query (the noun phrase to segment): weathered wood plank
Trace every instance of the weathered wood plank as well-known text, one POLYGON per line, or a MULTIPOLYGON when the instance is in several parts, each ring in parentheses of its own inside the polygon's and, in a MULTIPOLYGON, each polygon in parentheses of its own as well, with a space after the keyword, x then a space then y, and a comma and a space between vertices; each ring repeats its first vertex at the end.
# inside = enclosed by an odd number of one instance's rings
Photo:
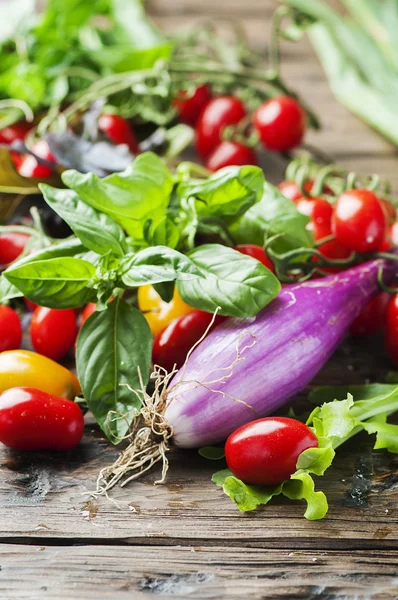
POLYGON ((162 546, 142 547, 87 546, 59 547, 2 545, 0 549, 0 596, 9 600, 20 600, 36 598, 66 599, 79 597, 88 600, 94 599, 143 600, 149 597, 208 599, 224 598, 277 599, 304 599, 316 597, 320 600, 366 598, 385 600, 398 597, 398 552, 321 552, 260 550, 240 547, 226 549, 222 545, 211 548, 192 546, 182 546, 171 549, 162 546))
MULTIPOLYGON (((302 517, 304 505, 280 500, 253 513, 240 514, 232 503, 210 480, 212 473, 222 466, 199 457, 195 451, 173 452, 166 486, 153 486, 158 474, 154 472, 129 487, 114 490, 112 496, 120 505, 120 509, 106 499, 90 501, 83 493, 93 489, 99 469, 113 460, 118 452, 97 434, 88 432, 82 445, 67 455, 26 454, 1 450, 0 469, 3 483, 0 493, 0 539, 50 539, 108 541, 122 543, 161 544, 200 543, 289 548, 398 548, 398 513, 396 507, 396 492, 398 488, 398 457, 382 452, 373 452, 366 436, 353 440, 338 457, 335 465, 320 482, 330 500, 330 513, 323 522, 308 522, 302 517)), ((317 378, 316 383, 363 382, 367 380, 383 380, 389 365, 380 351, 373 357, 374 343, 347 341, 317 378)))

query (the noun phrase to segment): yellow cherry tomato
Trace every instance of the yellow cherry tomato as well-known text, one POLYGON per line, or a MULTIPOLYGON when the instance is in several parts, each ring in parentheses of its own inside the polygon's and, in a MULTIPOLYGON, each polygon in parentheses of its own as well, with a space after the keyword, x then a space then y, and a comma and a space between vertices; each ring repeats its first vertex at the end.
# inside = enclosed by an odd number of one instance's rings
POLYGON ((138 288, 138 307, 143 312, 146 319, 154 336, 158 335, 174 319, 193 311, 195 309, 184 302, 179 295, 176 286, 175 286, 172 300, 169 303, 165 302, 151 285, 145 285, 138 288))
POLYGON ((80 385, 77 378, 72 372, 49 358, 33 352, 25 350, 13 350, 11 351, 5 351, 0 353, 0 394, 8 389, 16 387, 27 387, 37 389, 55 396, 72 399, 81 392, 80 385))

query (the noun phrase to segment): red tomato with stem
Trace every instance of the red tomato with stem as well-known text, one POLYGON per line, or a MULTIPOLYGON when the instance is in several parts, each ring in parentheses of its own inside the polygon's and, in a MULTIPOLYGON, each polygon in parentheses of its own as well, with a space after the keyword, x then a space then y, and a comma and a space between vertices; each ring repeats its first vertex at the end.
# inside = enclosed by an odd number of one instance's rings
POLYGON ((348 249, 359 252, 368 252, 377 251, 384 239, 387 231, 387 223, 384 211, 378 198, 374 192, 366 189, 353 189, 345 192, 339 196, 336 202, 332 219, 332 230, 338 242, 348 249))
POLYGON ((98 123, 98 129, 104 133, 115 145, 124 144, 128 146, 131 153, 135 155, 139 153, 139 145, 132 128, 127 120, 117 114, 105 113, 100 116, 98 123))
POLYGON ((240 245, 237 245, 234 249, 243 254, 251 257, 257 260, 274 273, 275 273, 275 268, 273 263, 266 253, 264 249, 260 246, 252 244, 244 244, 240 245))
POLYGON ((31 129, 33 125, 24 121, 19 121, 0 130, 0 143, 9 145, 15 141, 24 141, 27 135, 31 129))
POLYGON ((210 155, 206 162, 206 168, 214 172, 228 166, 233 166, 256 165, 258 164, 255 152, 251 148, 239 143, 228 141, 223 141, 218 145, 210 155))
POLYGON ((392 296, 387 307, 385 322, 385 345, 387 353, 394 366, 398 368, 398 293, 397 295, 392 296))
POLYGON ((189 125, 195 126, 201 112, 209 102, 211 99, 211 93, 210 89, 207 85, 203 85, 197 87, 191 95, 185 90, 180 90, 177 95, 177 97, 173 100, 173 104, 177 111, 180 121, 189 125))
POLYGON ((77 322, 75 312, 73 309, 58 310, 39 306, 34 312, 32 318, 30 326, 30 335, 33 347, 38 353, 54 360, 60 360, 66 355, 73 346, 76 338, 77 330, 77 322))
POLYGON ((279 96, 270 99, 261 104, 255 112, 253 116, 253 124, 260 138, 262 145, 267 149, 281 152, 290 150, 300 145, 304 136, 306 125, 306 116, 304 111, 298 102, 289 96, 279 96))
POLYGON ((28 234, 10 231, 11 232, 5 232, 0 234, 0 269, 4 269, 22 254, 30 238, 28 234))
POLYGON ((246 110, 245 106, 241 100, 232 96, 219 96, 211 100, 202 111, 198 119, 196 127, 196 136, 195 143, 197 152, 203 159, 207 159, 212 152, 220 143, 222 139, 222 132, 228 125, 238 125, 246 115, 246 110))
POLYGON ((0 352, 19 349, 22 341, 22 330, 20 318, 17 312, 11 308, 7 306, 0 305, 0 352))
POLYGON ((387 309, 390 299, 390 295, 386 293, 380 293, 369 303, 352 324, 350 330, 351 334, 355 336, 361 336, 370 335, 382 330, 385 322, 387 309))
POLYGON ((234 431, 228 438, 225 445, 225 455, 228 466, 234 475, 247 484, 270 486, 277 485, 288 479, 296 470, 296 464, 299 456, 305 449, 318 447, 318 439, 311 429, 302 422, 286 417, 266 417, 246 424, 234 431))
MULTIPOLYGON (((161 333, 157 335, 154 341, 152 355, 152 359, 154 364, 162 367, 169 372, 173 369, 175 364, 178 369, 183 365, 189 351, 193 346, 204 334, 213 319, 213 314, 198 310, 193 311, 173 320, 161 333)), ((212 329, 223 321, 226 317, 216 315, 212 329)))
POLYGON ((84 432, 84 421, 81 409, 74 402, 32 388, 22 387, 8 389, 0 395, 0 441, 9 448, 20 450, 47 450, 66 451, 75 447, 80 441, 84 432))

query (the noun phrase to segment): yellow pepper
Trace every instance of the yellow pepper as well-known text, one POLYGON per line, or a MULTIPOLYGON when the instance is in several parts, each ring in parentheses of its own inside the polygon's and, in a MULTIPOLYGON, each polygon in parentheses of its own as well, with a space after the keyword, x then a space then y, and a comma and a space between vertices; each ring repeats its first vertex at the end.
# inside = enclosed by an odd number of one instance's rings
POLYGON ((76 376, 69 370, 52 360, 39 354, 25 350, 13 350, 11 351, 5 351, 0 353, 0 393, 8 389, 15 387, 27 387, 34 388, 55 396, 72 399, 81 393, 80 385, 76 376))
POLYGON ((179 295, 176 286, 174 289, 173 298, 169 303, 165 302, 151 285, 145 285, 138 288, 138 308, 143 312, 146 319, 154 336, 158 335, 173 320, 194 310, 196 310, 184 302, 179 295))

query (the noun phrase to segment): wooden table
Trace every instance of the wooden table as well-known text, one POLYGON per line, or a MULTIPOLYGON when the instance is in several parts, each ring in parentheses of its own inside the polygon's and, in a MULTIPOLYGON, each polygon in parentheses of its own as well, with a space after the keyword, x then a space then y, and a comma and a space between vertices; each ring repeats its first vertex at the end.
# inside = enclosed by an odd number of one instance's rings
MULTIPOLYGON (((199 457, 195 451, 172 453, 169 475, 165 486, 153 486, 157 471, 131 486, 114 492, 119 508, 107 500, 93 501, 84 493, 93 489, 99 469, 113 460, 118 452, 109 446, 95 427, 88 426, 82 445, 73 452, 57 457, 25 455, 1 450, 0 529, 0 597, 6 599, 99 599, 138 600, 153 597, 195 599, 241 598, 328 599, 364 598, 381 599, 398 598, 398 457, 372 451, 368 439, 358 436, 339 454, 335 465, 321 483, 329 498, 330 512, 323 522, 309 522, 304 519, 302 504, 278 500, 261 510, 243 515, 209 480, 217 465, 199 457)), ((364 173, 377 172, 390 178, 398 189, 396 151, 334 101, 318 64, 307 42, 284 46, 284 74, 321 115, 324 127, 321 133, 310 135, 310 141, 331 153, 346 166, 364 173)), ((253 47, 265 49, 273 0, 230 0, 223 2, 184 0, 152 0, 149 5, 157 22, 169 30, 203 20, 234 16, 245 24, 253 47)), ((348 340, 316 379, 315 384, 383 381, 390 366, 379 343, 348 340)))

